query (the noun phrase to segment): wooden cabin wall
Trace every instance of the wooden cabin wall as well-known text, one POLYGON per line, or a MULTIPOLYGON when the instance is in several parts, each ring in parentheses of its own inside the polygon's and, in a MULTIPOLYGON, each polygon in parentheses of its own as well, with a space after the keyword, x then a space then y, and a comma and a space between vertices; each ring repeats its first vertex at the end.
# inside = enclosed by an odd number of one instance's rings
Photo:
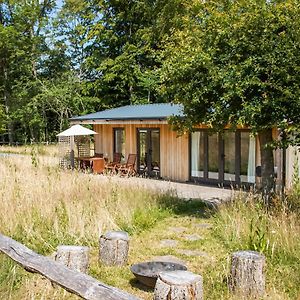
POLYGON ((160 167, 161 177, 167 179, 179 181, 189 181, 189 142, 188 135, 184 135, 180 137, 177 137, 177 133, 171 130, 167 124, 96 124, 93 129, 99 134, 95 136, 95 152, 99 153, 108 154, 108 157, 111 161, 113 154, 113 128, 125 128, 125 155, 126 159, 129 153, 137 153, 137 128, 160 128, 160 167))

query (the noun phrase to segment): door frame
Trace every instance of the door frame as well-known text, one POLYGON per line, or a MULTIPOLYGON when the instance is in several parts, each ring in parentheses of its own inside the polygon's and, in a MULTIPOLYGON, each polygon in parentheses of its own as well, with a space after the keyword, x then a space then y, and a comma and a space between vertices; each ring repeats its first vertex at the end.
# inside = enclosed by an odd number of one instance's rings
MULTIPOLYGON (((147 173, 146 175, 152 177, 150 176, 160 177, 161 162, 160 143, 160 138, 161 134, 160 129, 159 127, 138 127, 137 129, 136 127, 137 147, 137 171, 140 175, 142 173, 140 169, 140 134, 139 136, 140 130, 148 131, 147 132, 146 138, 147 158, 147 173), (158 154, 159 152, 159 172, 153 173, 151 168, 152 160, 152 155, 150 155, 148 150, 150 149, 151 145, 151 131, 156 131, 154 130, 158 131, 159 137, 158 154)), ((151 148, 151 152, 153 151, 151 148)))

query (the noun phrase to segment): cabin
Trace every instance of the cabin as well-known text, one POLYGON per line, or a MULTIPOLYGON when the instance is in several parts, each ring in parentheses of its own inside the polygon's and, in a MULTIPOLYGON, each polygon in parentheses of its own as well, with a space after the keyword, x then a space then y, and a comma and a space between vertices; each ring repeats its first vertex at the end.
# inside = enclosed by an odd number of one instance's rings
MULTIPOLYGON (((110 161, 115 153, 122 153, 123 161, 126 161, 128 154, 137 154, 136 171, 142 175, 153 176, 169 180, 183 182, 191 182, 224 186, 247 186, 260 183, 260 155, 258 139, 250 134, 249 128, 240 128, 235 131, 225 130, 224 134, 211 134, 206 125, 200 125, 196 127, 194 132, 181 135, 174 131, 168 123, 168 118, 175 115, 183 117, 182 106, 177 104, 163 103, 159 104, 130 105, 71 118, 71 124, 93 124, 93 129, 97 134, 94 141, 95 153, 100 153, 110 161)), ((291 147, 286 150, 274 150, 276 180, 279 188, 284 185, 290 186, 292 180, 296 163, 299 169, 298 153, 291 147)), ((274 137, 278 136, 278 129, 273 129, 274 137)))

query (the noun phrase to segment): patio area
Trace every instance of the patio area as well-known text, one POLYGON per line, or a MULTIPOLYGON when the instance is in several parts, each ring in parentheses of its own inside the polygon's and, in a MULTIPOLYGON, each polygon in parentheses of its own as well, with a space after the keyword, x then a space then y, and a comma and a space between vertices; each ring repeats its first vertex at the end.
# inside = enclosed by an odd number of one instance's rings
POLYGON ((201 200, 211 205, 216 206, 223 202, 228 201, 234 196, 235 191, 231 189, 228 189, 210 186, 206 186, 197 184, 173 182, 164 180, 136 177, 130 177, 108 176, 99 176, 100 180, 112 182, 123 185, 130 186, 139 187, 160 192, 169 192, 178 197, 186 200, 195 199, 201 200))

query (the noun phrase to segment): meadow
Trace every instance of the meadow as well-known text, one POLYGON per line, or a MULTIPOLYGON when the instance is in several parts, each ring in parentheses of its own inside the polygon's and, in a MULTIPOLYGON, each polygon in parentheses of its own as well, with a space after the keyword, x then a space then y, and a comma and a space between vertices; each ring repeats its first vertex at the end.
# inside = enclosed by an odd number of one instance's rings
MULTIPOLYGON (((102 175, 95 175, 69 170, 60 170, 55 146, 48 147, 35 147, 19 148, 0 148, 0 151, 26 154, 22 155, 0 156, 0 232, 13 238, 41 254, 51 256, 61 244, 85 245, 91 247, 89 274, 99 280, 127 291, 143 299, 152 299, 152 290, 142 289, 129 270, 130 265, 137 262, 152 260, 157 256, 166 255, 173 255, 186 262, 189 271, 203 275, 205 299, 235 299, 227 287, 231 253, 238 250, 252 249, 263 253, 267 258, 266 275, 266 299, 300 299, 300 218, 300 184, 296 182, 293 190, 284 198, 275 199, 273 207, 267 210, 263 206, 260 197, 252 193, 238 195, 234 200, 214 210, 206 206, 200 201, 184 201, 176 197, 173 192, 162 194, 114 183, 107 176, 104 180, 102 175), (103 267, 98 262, 98 242, 100 234, 114 229, 127 231, 131 236, 128 266, 123 267, 103 267), (165 239, 172 239, 178 242, 178 248, 161 247, 161 241, 165 239), (187 240, 186 235, 196 235, 201 238, 194 240, 187 240), (198 251, 198 256, 188 255, 188 251, 198 251)), ((76 299, 77 297, 59 288, 54 288, 49 282, 38 275, 28 273, 5 256, 0 253, 0 299, 76 299)))

